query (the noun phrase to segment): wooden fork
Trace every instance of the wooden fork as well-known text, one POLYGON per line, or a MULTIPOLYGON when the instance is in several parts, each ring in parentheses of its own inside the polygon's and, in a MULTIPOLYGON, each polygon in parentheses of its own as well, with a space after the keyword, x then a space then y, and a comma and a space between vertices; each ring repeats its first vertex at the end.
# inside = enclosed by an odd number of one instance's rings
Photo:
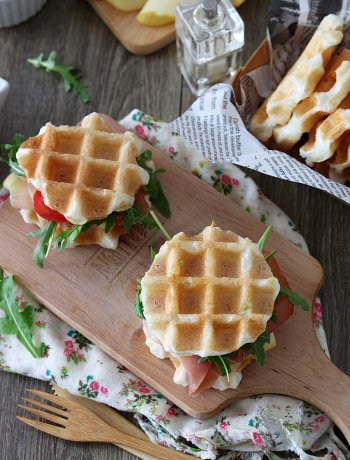
POLYGON ((164 460, 188 460, 190 457, 186 454, 136 438, 111 427, 100 418, 88 409, 72 401, 54 395, 39 391, 31 390, 27 390, 36 395, 59 405, 67 411, 48 405, 38 401, 25 398, 22 399, 41 408, 54 413, 54 414, 46 412, 30 407, 19 405, 20 407, 42 418, 62 426, 57 426, 28 419, 24 417, 17 416, 18 419, 40 430, 63 439, 74 441, 87 442, 109 442, 136 448, 142 451, 164 460))

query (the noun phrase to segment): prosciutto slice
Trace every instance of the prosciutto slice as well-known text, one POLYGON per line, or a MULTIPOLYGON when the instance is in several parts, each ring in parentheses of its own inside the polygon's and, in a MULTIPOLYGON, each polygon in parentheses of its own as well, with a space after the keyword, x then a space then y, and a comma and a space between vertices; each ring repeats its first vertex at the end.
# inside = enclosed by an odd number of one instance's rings
POLYGON ((189 395, 195 395, 207 388, 211 387, 215 382, 220 374, 219 370, 214 363, 210 363, 207 361, 200 363, 197 362, 200 360, 200 356, 195 355, 189 356, 184 356, 176 355, 176 358, 181 362, 185 369, 187 373, 188 382, 189 386, 189 395))

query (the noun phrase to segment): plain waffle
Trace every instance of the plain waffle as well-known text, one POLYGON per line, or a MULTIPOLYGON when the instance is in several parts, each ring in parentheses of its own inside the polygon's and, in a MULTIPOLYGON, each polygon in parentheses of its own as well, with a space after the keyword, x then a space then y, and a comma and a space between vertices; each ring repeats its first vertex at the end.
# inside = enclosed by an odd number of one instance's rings
POLYGON ((329 165, 333 172, 338 175, 343 176, 346 181, 349 177, 350 159, 350 132, 342 139, 336 151, 335 156, 333 160, 329 165))
POLYGON ((310 96, 324 73, 326 68, 337 45, 341 42, 343 35, 339 29, 342 29, 343 20, 335 15, 328 15, 320 24, 312 38, 299 58, 272 94, 268 102, 266 109, 268 115, 271 121, 282 126, 288 122, 294 109, 300 101, 310 96))
MULTIPOLYGON (((262 142, 267 143, 271 137, 275 127, 283 126, 287 124, 293 111, 299 102, 311 95, 323 74, 330 60, 335 47, 341 40, 342 34, 340 31, 342 28, 343 20, 335 15, 329 15, 324 18, 307 46, 302 54, 280 83, 277 88, 263 103, 251 118, 250 125, 252 134, 262 142)), ((325 89, 319 89, 319 91, 325 91, 325 89)))
POLYGON ((150 269, 141 282, 142 290, 140 295, 148 328, 161 342, 166 352, 181 355, 192 355, 207 356, 220 355, 237 350, 243 345, 255 341, 259 335, 265 331, 267 322, 273 312, 275 299, 279 291, 279 284, 261 253, 257 244, 252 243, 248 238, 244 239, 232 232, 209 226, 198 235, 189 239, 184 233, 180 233, 164 244, 155 258, 150 269))
POLYGON ((304 158, 309 166, 313 166, 315 162, 322 162, 331 158, 339 146, 343 138, 347 135, 347 131, 350 130, 350 110, 339 109, 327 117, 323 122, 319 122, 310 133, 309 141, 300 148, 300 155, 304 158))
POLYGON ((268 142, 272 135, 273 130, 276 125, 269 117, 266 111, 266 108, 269 98, 268 96, 252 117, 250 123, 250 127, 251 131, 256 138, 265 143, 268 142))
POLYGON ((287 124, 283 126, 276 126, 273 130, 273 137, 276 142, 279 149, 287 151, 295 145, 300 139, 304 133, 309 133, 315 125, 327 115, 334 112, 350 91, 350 50, 344 49, 340 56, 335 59, 332 65, 320 81, 316 88, 315 92, 309 97, 300 102, 294 110, 291 118, 287 124))
POLYGON ((77 224, 83 224, 90 220, 101 219, 105 218, 114 211, 122 211, 132 206, 134 202, 135 196, 141 185, 146 185, 149 180, 149 174, 142 168, 137 165, 136 158, 141 152, 142 143, 133 133, 118 134, 112 131, 98 114, 94 113, 84 118, 80 127, 71 127, 65 126, 55 127, 49 122, 40 134, 22 143, 17 155, 18 161, 28 180, 36 189, 41 191, 46 205, 53 210, 63 214, 70 223, 77 224))

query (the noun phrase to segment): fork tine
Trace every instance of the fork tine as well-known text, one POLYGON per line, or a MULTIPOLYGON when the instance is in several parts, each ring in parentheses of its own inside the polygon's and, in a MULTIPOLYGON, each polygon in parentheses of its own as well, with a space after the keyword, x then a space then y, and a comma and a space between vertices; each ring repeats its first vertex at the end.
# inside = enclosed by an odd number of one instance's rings
POLYGON ((17 418, 25 423, 34 427, 42 431, 57 437, 59 437, 63 439, 71 440, 68 433, 67 432, 64 428, 62 428, 33 420, 28 419, 24 417, 18 416, 15 417, 17 418))
POLYGON ((37 409, 30 407, 24 406, 19 404, 19 408, 20 407, 42 418, 50 421, 57 424, 65 426, 67 419, 62 419, 64 418, 49 413, 47 412, 41 411, 37 409))
POLYGON ((64 408, 70 409, 71 410, 75 409, 80 406, 77 404, 73 402, 58 396, 48 393, 40 391, 27 389, 27 391, 28 391, 42 398, 50 401, 64 408))
POLYGON ((52 412, 56 414, 60 415, 67 418, 69 417, 69 412, 63 411, 53 406, 48 405, 41 402, 23 397, 21 399, 26 401, 32 404, 52 412))

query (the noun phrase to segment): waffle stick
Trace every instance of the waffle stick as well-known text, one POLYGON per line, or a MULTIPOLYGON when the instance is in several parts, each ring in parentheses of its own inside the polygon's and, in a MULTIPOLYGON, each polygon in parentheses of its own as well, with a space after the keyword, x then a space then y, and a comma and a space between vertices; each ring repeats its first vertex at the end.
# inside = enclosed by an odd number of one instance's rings
POLYGON ((267 321, 272 315, 275 299, 279 291, 279 284, 257 246, 248 239, 243 239, 234 233, 210 226, 204 229, 202 233, 191 239, 181 232, 162 246, 151 267, 142 280, 142 291, 140 297, 144 307, 144 313, 149 330, 161 341, 166 352, 182 355, 192 355, 207 356, 220 355, 237 350, 243 345, 255 341, 259 335, 265 331, 267 321))
POLYGON ((105 218, 114 211, 122 211, 132 206, 134 202, 135 196, 141 185, 147 185, 149 178, 148 173, 142 168, 137 165, 136 158, 141 152, 142 143, 133 133, 118 134, 112 131, 97 114, 94 113, 84 118, 81 127, 72 127, 64 126, 56 127, 48 123, 44 132, 33 138, 29 139, 22 144, 17 154, 18 161, 28 180, 36 189, 41 191, 46 205, 51 209, 64 215, 69 222, 80 225, 92 220, 105 218))
POLYGON ((289 120, 294 109, 300 101, 311 95, 323 74, 330 61, 333 52, 337 44, 341 42, 342 34, 340 31, 342 28, 343 20, 335 15, 327 15, 320 24, 314 35, 299 58, 293 66, 288 72, 277 88, 262 105, 252 117, 250 123, 251 133, 261 141, 265 143, 271 138, 273 129, 278 125, 284 126, 289 120))
POLYGON ((350 110, 338 109, 324 120, 316 125, 310 133, 309 141, 304 144, 300 149, 300 154, 309 166, 313 166, 314 162, 321 162, 331 158, 339 146, 341 141, 347 134, 347 132, 350 128, 350 110))
POLYGON ((311 95, 324 73, 333 53, 343 37, 341 30, 343 25, 343 20, 335 15, 328 15, 321 22, 315 33, 299 58, 272 94, 266 108, 267 114, 273 123, 284 126, 289 120, 293 110, 299 102, 311 95))
POLYGON ((333 64, 322 78, 316 88, 315 92, 309 97, 300 102, 294 110, 291 118, 287 124, 283 126, 276 126, 273 130, 273 137, 277 145, 279 150, 286 151, 290 150, 300 139, 304 133, 309 133, 315 125, 327 115, 334 112, 350 91, 350 50, 344 49, 340 55, 334 60, 333 64))

